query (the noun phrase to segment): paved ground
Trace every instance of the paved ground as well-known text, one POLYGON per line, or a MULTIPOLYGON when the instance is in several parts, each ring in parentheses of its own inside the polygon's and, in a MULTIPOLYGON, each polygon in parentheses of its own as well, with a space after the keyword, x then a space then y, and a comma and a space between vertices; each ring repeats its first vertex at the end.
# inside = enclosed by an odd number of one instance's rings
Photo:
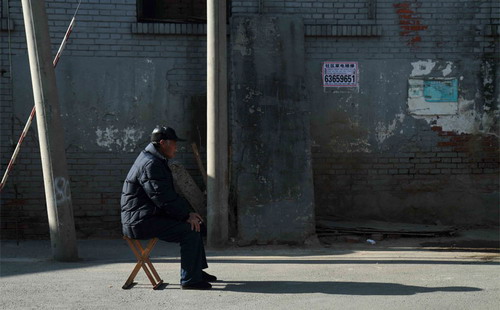
POLYGON ((121 287, 134 265, 134 258, 123 240, 80 240, 79 245, 80 262, 61 263, 52 261, 49 241, 3 241, 1 249, 0 309, 213 309, 500 309, 500 257, 497 250, 486 249, 476 250, 404 247, 404 243, 412 244, 411 240, 383 241, 375 245, 339 243, 327 247, 306 247, 271 246, 232 248, 208 252, 210 269, 206 270, 221 278, 211 291, 187 291, 179 289, 179 270, 178 247, 174 244, 159 243, 154 252, 153 260, 160 274, 169 285, 154 292, 141 272, 136 280, 140 283, 130 290, 122 290, 121 287))

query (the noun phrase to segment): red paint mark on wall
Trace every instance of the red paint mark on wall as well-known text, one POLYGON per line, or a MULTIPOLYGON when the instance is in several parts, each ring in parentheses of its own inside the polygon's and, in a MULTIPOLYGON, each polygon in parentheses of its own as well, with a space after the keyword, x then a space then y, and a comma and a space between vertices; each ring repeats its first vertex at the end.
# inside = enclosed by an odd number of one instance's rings
POLYGON ((439 136, 440 136, 446 139, 437 143, 437 147, 454 147, 447 151, 457 152, 466 152, 472 154, 471 156, 482 157, 484 161, 491 162, 492 160, 497 163, 497 168, 500 163, 500 158, 497 156, 500 149, 500 142, 496 136, 492 135, 478 135, 459 133, 461 134, 451 131, 443 131, 442 127, 438 126, 433 126, 430 130, 437 132, 439 136))
POLYGON ((399 17, 399 22, 401 30, 400 36, 407 38, 407 45, 415 47, 417 43, 422 41, 420 34, 420 32, 425 30, 429 27, 421 23, 421 18, 412 6, 416 6, 416 2, 403 2, 394 4, 394 7, 399 17))

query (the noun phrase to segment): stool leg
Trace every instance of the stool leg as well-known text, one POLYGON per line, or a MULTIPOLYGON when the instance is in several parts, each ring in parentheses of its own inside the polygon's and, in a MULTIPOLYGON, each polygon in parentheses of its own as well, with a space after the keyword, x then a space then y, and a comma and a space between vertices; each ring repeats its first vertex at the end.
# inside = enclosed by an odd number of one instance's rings
POLYGON ((125 236, 123 237, 127 242, 132 250, 138 261, 132 272, 126 282, 121 288, 125 289, 129 288, 132 284, 134 279, 138 273, 138 271, 142 268, 153 286, 153 289, 158 289, 163 282, 150 260, 149 255, 152 250, 156 244, 159 238, 154 238, 149 241, 145 250, 142 246, 139 240, 131 239, 125 236))
POLYGON ((123 289, 127 289, 130 288, 131 285, 141 267, 141 263, 139 262, 138 262, 131 273, 124 285, 122 287, 123 289))
POLYGON ((146 263, 157 282, 162 281, 159 275, 151 262, 149 258, 149 254, 156 244, 158 240, 158 238, 153 238, 148 244, 146 248, 146 250, 145 251, 139 243, 138 247, 143 254, 143 261, 146 263))
POLYGON ((126 240, 129 246, 138 260, 138 261, 135 266, 124 285, 121 287, 124 289, 128 289, 131 285, 141 267, 141 260, 140 256, 131 239, 125 236, 123 238, 126 240))
POLYGON ((151 239, 145 250, 142 246, 139 241, 136 241, 136 246, 140 251, 142 253, 141 258, 141 267, 142 267, 153 286, 153 289, 157 289, 163 282, 159 276, 149 258, 149 255, 158 240, 157 238, 151 239), (155 277, 153 279, 152 273, 155 277))

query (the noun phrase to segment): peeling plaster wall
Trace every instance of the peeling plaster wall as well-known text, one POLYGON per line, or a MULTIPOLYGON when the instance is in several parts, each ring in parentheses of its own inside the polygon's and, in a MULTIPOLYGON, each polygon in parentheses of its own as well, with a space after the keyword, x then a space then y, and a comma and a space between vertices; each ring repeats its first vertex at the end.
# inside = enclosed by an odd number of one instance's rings
MULTIPOLYGON (((421 223, 472 224, 498 224, 498 98, 488 105, 483 95, 483 83, 491 80, 478 78, 482 65, 481 60, 430 61, 392 60, 368 60, 348 58, 349 61, 359 61, 361 88, 345 90, 321 88, 320 73, 309 71, 308 89, 317 89, 311 93, 312 110, 311 114, 316 202, 316 213, 318 217, 327 216, 354 219, 373 219, 421 223), (447 76, 456 76, 460 82, 456 114, 445 115, 415 114, 410 111, 408 103, 408 80, 412 78, 434 78, 443 76, 443 70, 447 76)), ((310 60, 307 67, 321 67, 317 60, 310 60)))
MULTIPOLYGON (((360 87, 351 89, 322 88, 320 71, 321 61, 309 58, 307 62, 311 107, 311 135, 313 142, 313 160, 315 188, 316 213, 318 217, 329 216, 353 219, 371 219, 430 224, 441 223, 461 225, 484 224, 499 225, 498 167, 498 113, 499 109, 497 76, 496 60, 472 56, 464 59, 443 60, 431 59, 416 60, 408 59, 367 59, 360 53, 358 57, 341 57, 346 61, 359 61, 360 87), (428 102, 422 97, 415 110, 412 106, 411 79, 431 80, 453 77, 458 80, 458 99, 455 103, 428 102), (454 109, 442 110, 441 104, 454 104, 454 109), (427 108, 424 112, 418 109, 425 104, 427 108)), ((340 59, 329 56, 328 61, 340 59)))
MULTIPOLYGON (((185 120, 190 113, 188 103, 193 95, 204 94, 204 85, 184 91, 180 90, 173 71, 181 71, 177 63, 171 59, 110 58, 73 57, 61 63, 56 72, 61 104, 61 113, 66 126, 66 138, 69 143, 86 152, 106 151, 113 152, 136 152, 149 142, 150 133, 156 124, 171 124, 182 137, 192 136, 190 125, 185 120)), ((31 92, 26 91, 25 85, 30 78, 25 56, 16 56, 14 60, 14 110, 20 117, 29 110, 33 101, 31 92)))
MULTIPOLYGON (((377 1, 376 6, 376 17, 370 19, 367 8, 358 2, 348 4, 350 15, 335 14, 329 17, 323 10, 327 4, 306 18, 312 29, 306 37, 306 52, 307 88, 311 105, 311 132, 316 211, 316 217, 330 216, 355 220, 368 219, 416 223, 470 225, 499 225, 499 183, 499 64, 500 46, 498 42, 499 4, 494 1, 418 1, 387 2, 377 1), (324 61, 359 62, 359 88, 323 88, 321 69, 324 61), (429 101, 424 96, 424 85, 445 79, 457 81, 457 99, 449 101, 431 97, 446 94, 437 88, 427 93, 429 101), (380 31, 375 34, 365 29, 363 25, 376 25, 380 31), (415 86, 420 87, 422 94, 411 99, 415 86)), ((333 3, 332 12, 345 11, 344 4, 333 3)))
MULTIPOLYGON (((206 101, 192 98, 204 98, 205 86, 194 79, 190 85, 184 81, 186 61, 171 59, 122 57, 118 58, 96 57, 72 57, 60 62, 56 72, 62 120, 64 124, 68 159, 77 229, 80 236, 119 235, 119 200, 123 179, 138 153, 149 143, 150 133, 156 124, 173 126, 180 136, 196 142, 198 146, 206 131, 206 122, 196 122, 197 115, 206 111, 206 101)), ((8 208, 20 199, 8 192, 18 186, 18 196, 27 197, 28 187, 44 188, 38 167, 40 163, 39 150, 35 148, 32 152, 35 158, 27 160, 25 152, 21 153, 3 199, 8 208), (28 184, 19 186, 19 182, 28 179, 28 184)), ((13 59, 13 114, 20 122, 29 114, 33 101, 31 89, 25 86, 31 83, 26 55, 15 55, 13 59)), ((202 187, 201 176, 188 143, 180 143, 176 160, 183 164, 202 187)), ((22 200, 26 209, 38 210, 20 213, 29 215, 27 221, 43 221, 39 226, 44 228, 45 206, 35 200, 22 200)), ((34 146, 39 146, 36 142, 36 127, 32 126, 29 134, 34 136, 34 146)), ((36 234, 37 229, 22 229, 27 235, 36 234)), ((200 147, 203 153, 205 144, 204 140, 200 147)), ((23 144, 23 151, 31 145, 23 144)), ((14 213, 8 213, 7 221, 14 213)))
MULTIPOLYGON (((493 60, 471 59, 467 61, 434 61, 429 59, 425 61, 417 61, 411 63, 413 69, 410 74, 410 78, 433 79, 438 79, 442 77, 455 77, 458 81, 459 87, 458 98, 457 102, 449 103, 454 106, 446 113, 441 113, 439 106, 444 104, 441 102, 431 102, 427 103, 431 108, 424 113, 409 111, 413 118, 425 120, 428 124, 441 127, 446 131, 451 131, 461 134, 497 134, 494 120, 498 118, 498 107, 486 102, 484 95, 484 89, 492 85, 494 78, 494 74, 491 69, 495 65, 493 60), (479 74, 483 75, 483 78, 478 78, 479 74)), ((408 104, 412 101, 409 97, 408 104)))
MULTIPOLYGON (((135 0, 117 3, 87 2, 83 1, 76 19, 76 24, 56 69, 57 82, 62 121, 65 129, 66 152, 77 238, 121 237, 119 200, 124 178, 137 155, 148 143, 151 131, 157 123, 174 127, 179 135, 197 143, 203 158, 205 153, 204 142, 206 129, 206 38, 202 35, 158 35, 134 32, 132 27, 137 25, 135 0)), ((22 147, 13 170, 1 195, 1 237, 23 239, 48 238, 49 232, 43 188, 43 181, 35 118, 22 147)), ((8 1, 9 11, 13 27, 9 35, 4 28, 0 29, 1 41, 1 88, 1 164, 3 173, 33 105, 25 35, 20 1, 8 1)), ((53 55, 57 50, 78 3, 65 1, 46 1, 53 55)), ((203 189, 203 182, 189 143, 180 144, 176 160, 184 166, 203 189)))

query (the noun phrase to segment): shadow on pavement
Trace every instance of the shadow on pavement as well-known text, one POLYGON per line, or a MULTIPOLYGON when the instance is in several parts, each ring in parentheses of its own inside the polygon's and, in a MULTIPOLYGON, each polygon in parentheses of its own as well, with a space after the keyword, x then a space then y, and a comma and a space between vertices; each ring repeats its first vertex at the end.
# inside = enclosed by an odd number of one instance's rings
MULTIPOLYGON (((304 259, 299 260, 293 259, 261 259, 257 260, 253 259, 228 259, 212 258, 208 257, 208 263, 242 264, 301 264, 320 265, 325 264, 332 265, 353 264, 351 265, 362 264, 387 264, 444 265, 500 265, 500 262, 484 261, 467 261, 435 260, 422 260, 418 259, 412 260, 359 260, 353 259, 349 260, 343 259, 324 260, 304 259)), ((97 259, 81 260, 77 262, 58 262, 51 260, 43 260, 39 261, 26 259, 0 260, 0 277, 6 277, 63 270, 68 270, 103 265, 111 265, 119 263, 129 263, 131 270, 137 261, 132 258, 122 258, 113 260, 99 260, 97 259)), ((180 266, 180 258, 158 258, 152 257, 151 260, 155 266, 158 264, 175 264, 180 266)), ((269 282, 261 282, 264 284, 269 282)), ((161 268, 160 265, 156 267, 161 268)))
POLYGON ((283 294, 303 294, 318 293, 348 295, 413 295, 421 293, 444 292, 467 292, 482 291, 482 289, 473 287, 454 286, 448 287, 424 287, 407 285, 392 283, 364 282, 337 282, 333 281, 321 282, 280 281, 243 281, 239 282, 231 281, 220 281, 213 284, 213 289, 217 290, 250 293, 283 294), (225 287, 217 285, 224 283, 225 287))
MULTIPOLYGON (((414 260, 410 259, 390 259, 383 257, 379 259, 249 259, 241 258, 235 259, 215 258, 207 257, 209 263, 240 264, 305 264, 320 265, 324 264, 328 265, 337 264, 337 265, 344 264, 393 264, 438 265, 500 265, 500 262, 489 261, 483 260, 484 261, 458 260, 443 260, 421 259, 415 258, 414 260)), ((155 261, 165 263, 172 263, 179 262, 179 259, 161 258, 151 258, 155 261)))
MULTIPOLYGON (((356 259, 342 256, 356 252, 355 250, 340 250, 322 249, 318 251, 313 249, 269 248, 251 248, 233 249, 218 251, 208 251, 208 263, 237 264, 304 264, 317 265, 366 264, 455 265, 500 265, 497 255, 493 256, 480 253, 475 256, 456 260, 437 257, 422 257, 407 255, 403 258, 399 258, 383 253, 379 256, 356 259)), ((131 269, 137 260, 123 240, 79 240, 79 247, 80 261, 65 263, 52 261, 50 243, 47 239, 42 241, 26 241, 18 245, 14 242, 8 241, 0 241, 0 276, 5 277, 46 272, 84 268, 94 266, 120 264, 130 264, 131 269)), ((151 259, 154 264, 180 264, 179 254, 180 250, 178 244, 162 242, 158 244, 151 255, 151 259)))

